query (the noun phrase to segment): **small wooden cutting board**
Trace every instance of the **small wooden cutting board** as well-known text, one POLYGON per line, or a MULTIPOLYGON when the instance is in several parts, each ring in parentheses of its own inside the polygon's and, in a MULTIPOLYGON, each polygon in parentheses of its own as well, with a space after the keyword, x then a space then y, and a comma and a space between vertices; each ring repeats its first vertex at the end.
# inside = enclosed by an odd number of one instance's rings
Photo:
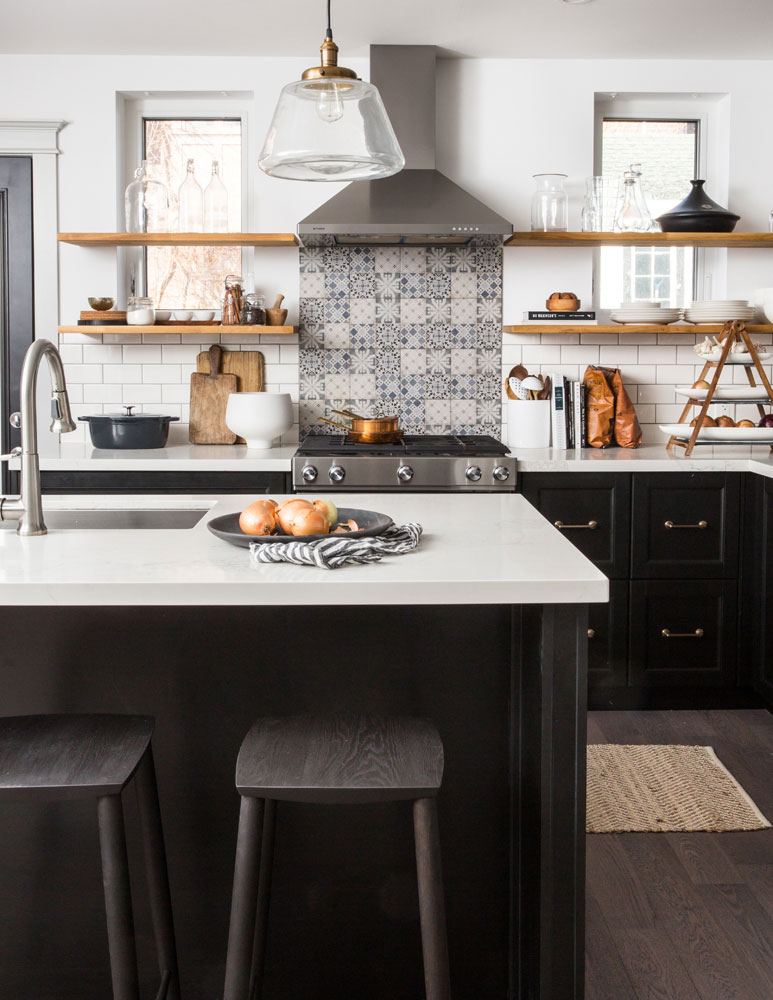
POLYGON ((225 421, 226 408, 229 395, 238 391, 238 380, 235 374, 225 374, 221 372, 222 350, 219 345, 213 345, 208 352, 209 374, 196 372, 191 375, 191 400, 189 430, 189 441, 195 444, 235 444, 238 436, 227 428, 225 421))
MULTIPOLYGON (((233 351, 223 350, 221 369, 223 373, 237 375, 237 392, 259 392, 264 390, 264 355, 259 351, 233 351)), ((205 351, 198 354, 197 359, 197 371, 207 373, 210 369, 209 352, 205 351)), ((236 437, 236 443, 242 444, 246 443, 244 438, 236 437)))

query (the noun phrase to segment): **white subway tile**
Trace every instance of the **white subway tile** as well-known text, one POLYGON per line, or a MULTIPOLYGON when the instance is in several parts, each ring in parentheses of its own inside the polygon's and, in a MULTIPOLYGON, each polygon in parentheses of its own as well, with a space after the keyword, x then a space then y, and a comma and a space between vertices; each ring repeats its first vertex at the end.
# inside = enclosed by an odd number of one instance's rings
POLYGON ((279 363, 281 347, 278 345, 266 345, 260 344, 253 347, 244 347, 248 350, 253 349, 259 350, 263 354, 265 363, 267 364, 279 363))
POLYGON ((617 345, 604 345, 599 348, 599 360, 602 365, 613 365, 617 367, 623 364, 637 364, 639 357, 639 346, 615 344, 617 345))
MULTIPOLYGON (((142 334, 142 344, 156 344, 167 345, 179 343, 181 340, 181 334, 164 333, 166 334, 142 334)), ((201 335, 195 335, 197 341, 201 335)), ((182 335, 184 338, 189 335, 182 335)))
POLYGON ((667 403, 674 403, 676 399, 673 385, 638 384, 638 402, 644 404, 667 403))
POLYGON ((190 420, 190 404, 182 404, 181 407, 181 422, 184 424, 188 424, 190 420))
POLYGON ((503 344, 501 357, 503 365, 508 368, 521 363, 522 355, 522 347, 510 344, 503 344))
POLYGON ((561 360, 561 347, 556 345, 550 345, 546 346, 538 345, 533 346, 525 346, 522 350, 522 363, 528 366, 529 363, 543 365, 551 363, 559 364, 561 360))
POLYGON ((102 344, 129 344, 139 342, 139 335, 135 334, 127 334, 123 333, 109 334, 106 333, 102 335, 102 344))
POLYGON ((296 380, 298 377, 298 366, 289 364, 280 364, 270 366, 271 374, 271 381, 276 383, 296 380))
MULTIPOLYGON (((165 415, 181 417, 181 404, 163 403, 163 411, 165 415)), ((143 404, 141 408, 144 413, 157 413, 158 411, 157 407, 152 404, 143 404)))
POLYGON ((160 363, 162 359, 162 347, 158 345, 134 344, 123 347, 123 361, 128 364, 160 363))
MULTIPOLYGON (((220 334, 220 341, 224 346, 233 344, 250 345, 259 350, 260 341, 255 335, 228 333, 220 334)), ((274 336, 268 338, 270 343, 282 341, 278 337, 274 336)))
POLYGON ((580 343, 580 333, 554 333, 546 332, 541 335, 541 343, 546 344, 572 345, 580 343))
POLYGON ((142 369, 140 365, 136 365, 117 364, 115 365, 105 365, 103 371, 103 376, 102 380, 106 383, 116 383, 139 382, 142 377, 142 369))
POLYGON ((654 346, 639 346, 639 363, 648 364, 674 364, 677 360, 677 348, 665 345, 658 345, 654 346))
POLYGON ((123 348, 118 345, 104 345, 82 346, 83 362, 87 364, 120 364, 123 359, 122 354, 123 348))
POLYGON ((160 403, 162 400, 162 385, 148 385, 135 383, 122 385, 123 397, 123 401, 129 405, 137 405, 147 403, 160 403))
POLYGON ((59 335, 59 344, 88 344, 92 345, 97 343, 101 343, 102 338, 102 334, 74 333, 64 333, 59 335))
POLYGON ((607 345, 618 343, 618 333, 598 333, 584 332, 580 334, 580 343, 584 344, 607 345))
POLYGON ((590 364, 594 365, 598 364, 599 354, 599 348, 591 345, 561 346, 561 362, 570 364, 574 363, 586 365, 590 364))
POLYGON ((72 364, 79 364, 83 363, 83 348, 78 345, 59 345, 59 351, 62 361, 65 365, 72 364))
POLYGON ((678 422, 684 408, 684 404, 656 404, 656 418, 658 423, 674 423, 678 422))
POLYGON ((624 330, 620 330, 620 342, 626 344, 651 345, 657 343, 657 333, 635 333, 624 330))
POLYGON ((299 360, 299 348, 298 344, 283 344, 279 346, 280 356, 279 360, 284 364, 297 364, 299 360))
POLYGON ((299 402, 299 388, 297 383, 280 383, 277 391, 290 394, 292 402, 295 408, 299 402))
MULTIPOLYGON (((102 413, 104 408, 101 404, 72 404, 71 409, 72 417, 76 420, 81 416, 85 416, 102 413)), ((65 440, 71 440, 68 433, 68 438, 65 440)))
POLYGON ((664 333, 662 332, 657 334, 657 338, 658 344, 668 344, 680 346, 684 346, 688 342, 691 346, 694 342, 694 338, 688 334, 680 333, 664 333))
POLYGON ((620 369, 622 378, 626 384, 651 383, 658 382, 656 366, 652 365, 628 364, 617 365, 620 369))
POLYGON ((123 399, 122 392, 122 386, 115 384, 95 384, 83 386, 83 401, 87 403, 121 403, 123 399))
POLYGON ((657 365, 657 382, 663 384, 668 383, 682 385, 691 385, 695 379, 695 366, 690 365, 657 365))
POLYGON ((142 381, 146 383, 180 383, 182 379, 181 365, 150 364, 142 365, 141 374, 142 381))
POLYGON ((701 363, 701 358, 694 350, 693 345, 683 345, 676 348, 676 364, 692 364, 701 363))
POLYGON ((503 333, 503 339, 505 343, 513 343, 521 346, 538 344, 542 341, 540 333, 517 333, 513 334, 507 333, 503 333))
POLYGON ((67 383, 92 383, 102 381, 103 377, 103 370, 101 365, 65 365, 65 374, 67 383))
MULTIPOLYGON (((654 423, 656 418, 656 406, 653 404, 647 404, 637 403, 635 408, 640 424, 649 423, 654 423)), ((629 395, 630 393, 630 385, 629 388, 629 395)))
POLYGON ((213 344, 221 343, 223 335, 217 334, 210 334, 206 335, 206 344, 202 345, 202 334, 182 334, 178 342, 185 344, 194 344, 199 345, 201 350, 205 350, 213 344))
POLYGON ((71 403, 80 403, 84 401, 83 391, 84 387, 80 384, 73 384, 67 386, 68 393, 68 397, 71 403))
POLYGON ((190 398, 190 385, 185 382, 180 384, 170 384, 161 386, 161 398, 164 403, 176 403, 181 404, 188 403, 190 398))
POLYGON ((173 345, 162 348, 162 356, 160 360, 165 364, 176 363, 184 364, 190 366, 195 370, 197 356, 200 352, 199 345, 173 345))

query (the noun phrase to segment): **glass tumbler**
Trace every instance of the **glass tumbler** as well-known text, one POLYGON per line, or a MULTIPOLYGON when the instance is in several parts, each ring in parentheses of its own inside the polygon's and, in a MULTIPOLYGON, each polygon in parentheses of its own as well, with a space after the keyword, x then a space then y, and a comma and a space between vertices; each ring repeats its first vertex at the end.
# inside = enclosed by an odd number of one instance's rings
POLYGON ((613 232, 616 215, 618 209, 619 187, 619 181, 601 176, 595 176, 586 178, 586 192, 582 215, 583 231, 590 232, 613 232))
POLYGON ((531 204, 531 231, 563 232, 568 230, 568 197, 563 185, 567 174, 549 174, 545 173, 533 175, 536 185, 531 204))

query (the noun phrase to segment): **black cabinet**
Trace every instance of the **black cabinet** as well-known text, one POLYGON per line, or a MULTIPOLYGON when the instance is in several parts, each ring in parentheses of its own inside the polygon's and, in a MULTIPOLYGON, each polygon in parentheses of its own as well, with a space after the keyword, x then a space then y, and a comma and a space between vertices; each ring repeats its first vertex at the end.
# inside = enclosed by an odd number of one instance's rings
POLYGON ((736 662, 737 586, 735 580, 681 580, 633 581, 630 586, 629 676, 631 687, 667 686, 731 686, 735 684, 736 662))
POLYGON ((564 534, 603 572, 610 578, 627 578, 629 564, 630 478, 627 474, 557 473, 535 473, 522 476, 521 492, 540 512, 564 534))
POLYGON ((608 604, 589 604, 589 617, 588 674, 590 687, 625 688, 627 684, 628 630, 628 582, 624 580, 612 580, 610 584, 610 599, 608 604))
MULTIPOLYGON (((118 471, 93 472, 66 471, 45 471, 40 474, 43 493, 54 494, 201 494, 284 494, 292 491, 289 473, 279 472, 158 471, 140 472, 118 471)), ((11 487, 18 492, 18 471, 11 487)))
POLYGON ((634 474, 631 526, 631 574, 634 579, 687 578, 733 578, 737 577, 740 512, 740 474, 705 473, 634 474))

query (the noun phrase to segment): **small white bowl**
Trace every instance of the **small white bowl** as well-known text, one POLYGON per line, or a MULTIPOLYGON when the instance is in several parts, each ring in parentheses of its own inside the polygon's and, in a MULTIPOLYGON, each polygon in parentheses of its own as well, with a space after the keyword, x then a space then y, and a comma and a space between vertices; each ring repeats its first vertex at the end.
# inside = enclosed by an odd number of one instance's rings
POLYGON ((196 311, 195 318, 200 321, 210 322, 214 319, 215 313, 214 311, 196 311))
POLYGON ((193 317, 193 311, 189 310, 174 310, 174 318, 179 321, 190 321, 193 317))
POLYGON ((156 310, 155 313, 156 321, 168 321, 171 317, 171 311, 167 310, 156 310))
POLYGON ((227 427, 245 440, 248 448, 259 449, 271 449, 274 439, 291 428, 293 424, 293 413, 290 393, 247 392, 231 393, 228 398, 225 419, 227 427))

